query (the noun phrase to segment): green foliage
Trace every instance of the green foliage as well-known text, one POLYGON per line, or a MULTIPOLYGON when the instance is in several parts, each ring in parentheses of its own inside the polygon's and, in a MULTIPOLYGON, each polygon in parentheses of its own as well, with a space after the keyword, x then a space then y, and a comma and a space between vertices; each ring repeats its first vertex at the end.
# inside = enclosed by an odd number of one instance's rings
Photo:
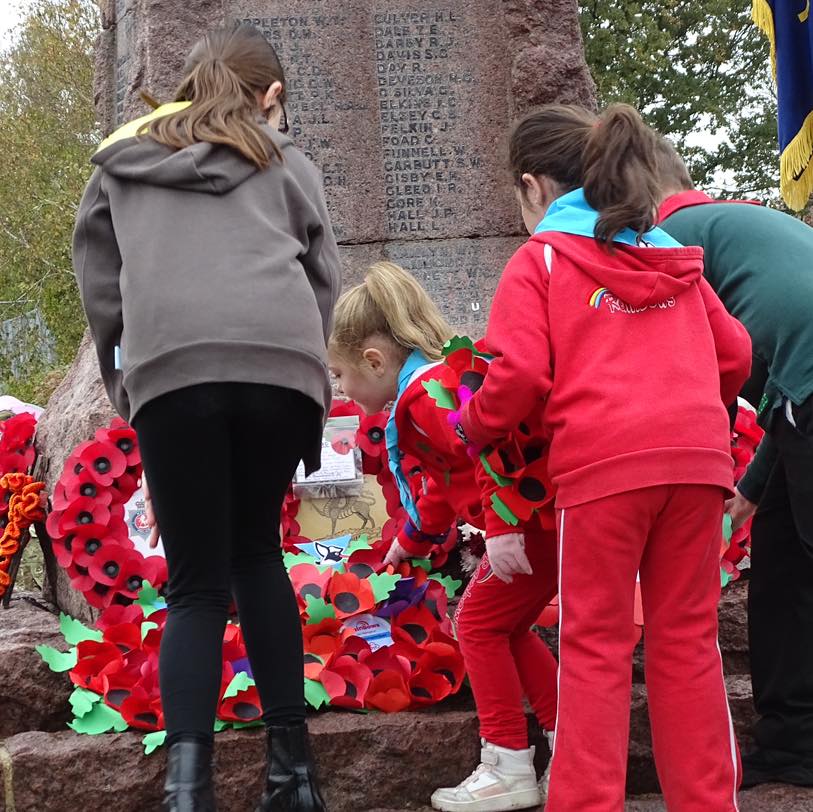
MULTIPOLYGON (((99 138, 93 101, 93 45, 99 26, 97 5, 91 0, 35 0, 24 8, 24 15, 8 49, 0 55, 0 155, 0 290, 0 323, 38 310, 55 340, 57 365, 71 362, 85 326, 71 265, 71 233, 79 200, 92 168, 88 161, 99 138)), ((24 379, 12 382, 7 358, 0 367, 0 389, 43 403, 41 385, 48 376, 48 368, 41 364, 26 371, 24 379)))
POLYGON ((587 60, 597 86, 599 105, 626 101, 641 110, 648 123, 671 138, 686 160, 695 181, 701 187, 717 191, 724 197, 750 196, 777 201, 779 168, 776 128, 776 102, 771 80, 768 42, 751 21, 751 0, 620 0, 611 3, 598 0, 580 0, 580 16, 587 60), (719 139, 698 137, 700 133, 718 134, 719 139))

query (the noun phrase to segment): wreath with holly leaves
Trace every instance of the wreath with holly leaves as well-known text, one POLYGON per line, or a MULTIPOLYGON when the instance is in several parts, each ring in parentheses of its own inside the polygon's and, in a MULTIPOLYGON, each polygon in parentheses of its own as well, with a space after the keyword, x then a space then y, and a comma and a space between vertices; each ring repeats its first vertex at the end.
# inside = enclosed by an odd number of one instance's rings
MULTIPOLYGON (((430 706, 457 692, 464 679, 463 663, 446 608, 462 583, 433 571, 443 563, 453 541, 437 549, 433 558, 403 562, 396 571, 382 562, 406 515, 386 461, 384 436, 387 414, 364 417, 354 403, 337 403, 330 416, 360 415, 359 432, 341 442, 343 453, 360 447, 364 473, 376 476, 385 497, 388 519, 380 539, 357 538, 327 566, 301 548, 310 544, 296 519, 300 503, 290 492, 282 514, 284 560, 299 602, 305 646, 304 675, 306 700, 315 709, 326 707, 393 712, 430 706)), ((93 628, 63 614, 59 624, 69 650, 39 645, 38 652, 53 670, 67 673, 75 687, 70 699, 74 716, 69 726, 78 733, 97 734, 131 728, 143 731, 146 753, 163 743, 165 733, 158 679, 158 654, 168 611, 164 597, 168 570, 163 555, 144 556, 131 539, 126 506, 138 489, 142 471, 136 434, 125 422, 118 419, 71 452, 54 492, 46 525, 56 560, 70 576, 71 585, 101 612, 93 628)), ((234 618, 227 624, 223 644, 223 668, 215 731, 261 725, 261 707, 238 620, 234 618)))

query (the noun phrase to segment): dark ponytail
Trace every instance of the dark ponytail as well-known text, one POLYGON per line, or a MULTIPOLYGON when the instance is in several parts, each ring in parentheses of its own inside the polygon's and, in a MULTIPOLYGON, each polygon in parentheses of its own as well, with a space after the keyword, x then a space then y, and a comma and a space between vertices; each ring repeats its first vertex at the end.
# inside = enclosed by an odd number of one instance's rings
POLYGON ((659 197, 655 157, 655 135, 644 123, 634 108, 623 104, 610 106, 600 117, 586 109, 571 105, 547 105, 527 115, 514 129, 510 143, 510 163, 515 182, 521 189, 523 174, 548 176, 566 192, 583 186, 587 202, 600 213, 595 231, 596 239, 609 248, 614 237, 625 228, 632 228, 640 238, 654 226, 659 197))
POLYGON ((583 155, 583 186, 587 202, 600 213, 595 229, 596 239, 609 245, 617 234, 626 228, 631 228, 640 240, 656 223, 660 192, 655 154, 656 136, 642 120, 637 111, 629 105, 617 104, 608 108, 588 136, 583 155))

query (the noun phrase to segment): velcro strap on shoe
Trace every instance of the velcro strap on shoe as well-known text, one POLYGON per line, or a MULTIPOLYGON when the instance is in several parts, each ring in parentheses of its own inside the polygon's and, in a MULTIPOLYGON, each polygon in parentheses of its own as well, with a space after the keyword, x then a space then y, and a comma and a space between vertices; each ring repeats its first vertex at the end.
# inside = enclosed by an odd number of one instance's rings
POLYGON ((481 752, 481 763, 486 764, 492 766, 497 766, 499 763, 499 756, 495 751, 483 749, 481 752))

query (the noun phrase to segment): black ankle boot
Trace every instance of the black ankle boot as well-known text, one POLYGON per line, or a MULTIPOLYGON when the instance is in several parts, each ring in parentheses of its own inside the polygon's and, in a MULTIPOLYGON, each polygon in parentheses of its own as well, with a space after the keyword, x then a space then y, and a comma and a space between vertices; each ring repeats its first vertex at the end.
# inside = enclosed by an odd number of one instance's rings
POLYGON ((318 786, 315 768, 308 741, 307 726, 303 724, 289 726, 270 726, 267 731, 268 753, 268 764, 265 790, 256 812, 326 812, 326 807, 318 786))
POLYGON ((216 807, 212 779, 212 747, 196 741, 179 741, 169 747, 165 787, 164 808, 165 812, 216 812, 216 807))

